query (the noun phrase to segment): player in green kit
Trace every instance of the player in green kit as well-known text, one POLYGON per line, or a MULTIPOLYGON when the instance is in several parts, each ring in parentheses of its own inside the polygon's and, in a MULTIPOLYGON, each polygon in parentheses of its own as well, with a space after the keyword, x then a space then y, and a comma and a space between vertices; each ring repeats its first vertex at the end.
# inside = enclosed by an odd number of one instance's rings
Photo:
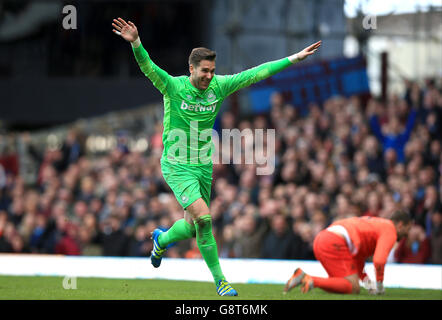
POLYGON ((212 220, 209 209, 212 178, 211 143, 211 130, 224 99, 235 91, 269 77, 314 53, 322 45, 320 41, 291 56, 279 60, 268 62, 234 75, 215 75, 215 52, 205 48, 196 48, 192 50, 189 59, 190 76, 172 77, 153 62, 141 43, 136 26, 131 22, 119 18, 113 20, 113 32, 130 42, 137 62, 141 70, 164 96, 164 121, 163 142, 164 148, 161 160, 161 167, 164 178, 184 210, 184 218, 175 222, 167 232, 157 229, 152 233, 153 245, 151 260, 154 267, 159 267, 167 246, 174 242, 195 237, 201 254, 212 274, 219 296, 236 296, 237 293, 226 280, 222 272, 219 261, 216 242, 212 230, 212 220))

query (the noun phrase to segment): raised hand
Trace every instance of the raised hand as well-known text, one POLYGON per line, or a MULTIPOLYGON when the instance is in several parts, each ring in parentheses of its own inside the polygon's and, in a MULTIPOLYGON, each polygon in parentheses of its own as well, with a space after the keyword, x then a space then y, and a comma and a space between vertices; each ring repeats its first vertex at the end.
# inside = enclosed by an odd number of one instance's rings
POLYGON ((315 43, 306 48, 301 51, 297 53, 297 57, 299 60, 303 60, 314 53, 321 45, 322 41, 319 41, 315 43))
POLYGON ((127 41, 131 42, 135 41, 138 37, 138 32, 136 26, 130 21, 126 22, 124 19, 120 18, 116 19, 113 19, 112 27, 113 26, 114 27, 113 32, 118 35, 120 36, 127 41))

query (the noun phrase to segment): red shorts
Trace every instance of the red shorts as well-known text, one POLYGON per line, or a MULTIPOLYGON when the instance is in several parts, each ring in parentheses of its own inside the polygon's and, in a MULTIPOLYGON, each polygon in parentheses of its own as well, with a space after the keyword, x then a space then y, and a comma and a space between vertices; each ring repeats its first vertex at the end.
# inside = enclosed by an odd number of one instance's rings
POLYGON ((329 277, 345 277, 358 273, 358 264, 355 258, 351 254, 344 238, 334 233, 327 230, 322 230, 316 237, 313 244, 313 249, 316 259, 321 262, 329 277))

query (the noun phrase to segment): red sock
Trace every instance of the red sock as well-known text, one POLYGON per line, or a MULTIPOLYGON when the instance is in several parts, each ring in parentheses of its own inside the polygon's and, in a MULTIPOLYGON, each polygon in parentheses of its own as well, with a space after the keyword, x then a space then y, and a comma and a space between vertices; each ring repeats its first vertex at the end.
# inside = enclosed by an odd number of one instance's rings
POLYGON ((337 293, 352 293, 352 283, 348 280, 344 278, 339 278, 335 277, 331 278, 311 277, 312 278, 314 287, 323 289, 324 290, 328 292, 337 293))

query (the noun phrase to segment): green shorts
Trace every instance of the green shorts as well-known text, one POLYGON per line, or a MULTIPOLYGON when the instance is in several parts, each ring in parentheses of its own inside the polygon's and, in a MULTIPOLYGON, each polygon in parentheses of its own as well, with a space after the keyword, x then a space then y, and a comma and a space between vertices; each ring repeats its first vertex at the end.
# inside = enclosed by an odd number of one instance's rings
POLYGON ((212 181, 213 164, 211 163, 206 165, 196 166, 192 166, 181 164, 175 164, 161 159, 161 168, 163 176, 166 182, 172 190, 177 200, 181 205, 185 209, 191 204, 201 197, 204 200, 208 207, 210 207, 210 201, 212 181))

